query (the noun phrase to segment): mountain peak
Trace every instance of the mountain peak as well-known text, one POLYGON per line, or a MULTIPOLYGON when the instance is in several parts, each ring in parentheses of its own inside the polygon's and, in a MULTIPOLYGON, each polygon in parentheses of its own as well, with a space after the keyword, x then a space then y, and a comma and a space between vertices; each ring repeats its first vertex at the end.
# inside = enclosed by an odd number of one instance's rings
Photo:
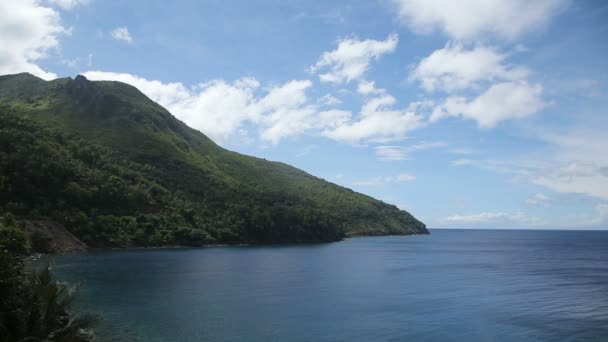
POLYGON ((77 82, 86 82, 89 80, 86 77, 80 74, 79 75, 78 74, 74 80, 77 82))

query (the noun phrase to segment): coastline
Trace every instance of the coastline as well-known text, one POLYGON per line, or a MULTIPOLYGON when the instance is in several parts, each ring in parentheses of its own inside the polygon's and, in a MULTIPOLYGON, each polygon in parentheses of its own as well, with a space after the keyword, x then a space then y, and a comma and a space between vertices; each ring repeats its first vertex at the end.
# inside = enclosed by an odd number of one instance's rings
POLYGON ((301 242, 273 242, 261 243, 249 242, 227 243, 215 243, 198 245, 194 246, 190 245, 177 245, 155 246, 136 246, 114 247, 90 247, 80 250, 63 250, 54 252, 42 253, 36 253, 32 254, 27 257, 27 261, 34 261, 45 256, 62 255, 111 251, 131 251, 152 250, 175 249, 197 249, 204 248, 227 247, 240 247, 287 246, 293 246, 338 243, 353 238, 378 237, 401 236, 409 236, 430 235, 430 231, 426 233, 398 234, 350 234, 339 240, 333 241, 301 242))

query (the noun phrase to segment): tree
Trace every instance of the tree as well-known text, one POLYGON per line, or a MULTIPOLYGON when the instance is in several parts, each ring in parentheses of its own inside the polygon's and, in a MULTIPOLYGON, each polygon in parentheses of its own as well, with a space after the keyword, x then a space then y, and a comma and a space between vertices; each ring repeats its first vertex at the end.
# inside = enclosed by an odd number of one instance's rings
POLYGON ((90 329, 96 321, 96 317, 89 314, 74 315, 70 309, 77 296, 79 287, 54 280, 49 267, 34 272, 26 273, 23 265, 23 258, 29 250, 29 245, 25 234, 11 219, 0 221, 0 341, 12 342, 21 341, 84 342, 95 340, 90 329))

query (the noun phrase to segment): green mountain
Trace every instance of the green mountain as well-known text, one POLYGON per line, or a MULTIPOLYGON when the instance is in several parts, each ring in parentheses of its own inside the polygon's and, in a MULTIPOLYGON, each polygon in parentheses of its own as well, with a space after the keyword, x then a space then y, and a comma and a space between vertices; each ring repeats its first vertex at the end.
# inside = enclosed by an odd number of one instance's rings
POLYGON ((291 166, 229 151, 217 145, 203 134, 189 127, 133 87, 124 83, 90 81, 82 76, 45 81, 28 74, 0 75, 0 209, 23 218, 56 221, 91 246, 171 245, 176 244, 299 242, 334 241, 353 235, 428 234, 425 226, 406 211, 313 176, 291 166))

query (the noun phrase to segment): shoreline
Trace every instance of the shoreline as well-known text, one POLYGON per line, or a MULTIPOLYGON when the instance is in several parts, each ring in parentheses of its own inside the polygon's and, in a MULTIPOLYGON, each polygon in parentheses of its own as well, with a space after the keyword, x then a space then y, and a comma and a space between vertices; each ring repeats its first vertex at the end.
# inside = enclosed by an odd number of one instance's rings
POLYGON ((150 246, 138 246, 116 247, 88 247, 87 249, 81 250, 62 251, 47 253, 35 253, 26 258, 33 261, 45 256, 50 256, 71 254, 112 251, 128 251, 151 250, 174 249, 196 249, 203 248, 226 247, 239 247, 250 246, 261 247, 265 246, 269 247, 276 246, 294 246, 318 244, 326 244, 343 242, 347 239, 355 238, 378 237, 403 236, 409 236, 430 235, 430 233, 426 234, 422 233, 416 233, 412 234, 387 234, 369 235, 359 234, 346 236, 340 240, 332 241, 306 242, 287 242, 265 243, 253 243, 249 242, 235 243, 220 243, 206 244, 194 246, 184 245, 150 246))

